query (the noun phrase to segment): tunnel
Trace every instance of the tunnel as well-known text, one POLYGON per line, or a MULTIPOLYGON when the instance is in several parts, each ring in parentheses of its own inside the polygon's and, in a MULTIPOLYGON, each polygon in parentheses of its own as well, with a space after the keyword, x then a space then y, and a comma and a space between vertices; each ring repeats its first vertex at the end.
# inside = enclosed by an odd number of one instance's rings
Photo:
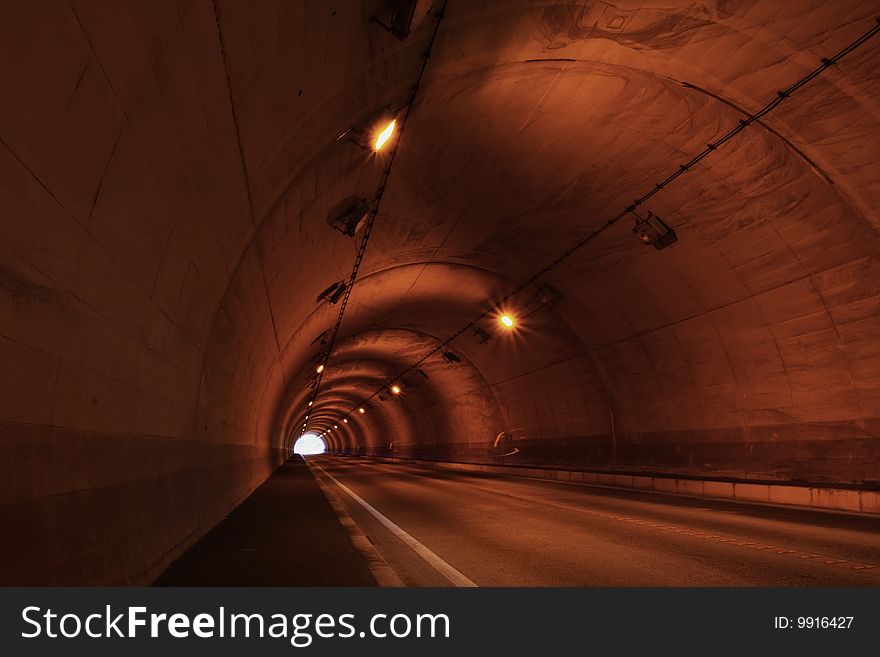
MULTIPOLYGON (((384 536, 380 515, 451 567, 426 581, 397 572, 397 584, 683 584, 689 576, 684 546, 662 582, 638 570, 638 551, 662 542, 635 529, 711 544, 714 584, 747 584, 715 534, 827 556, 852 568, 820 564, 813 580, 780 554, 762 565, 763 583, 871 584, 880 576, 880 66, 879 7, 864 0, 660 0, 174 1, 43 0, 0 4, 0 435, 0 583, 142 585, 157 582, 172 564, 199 561, 199 544, 218 532, 259 498, 259 523, 292 515, 271 539, 278 553, 321 552, 308 583, 356 583, 363 576, 344 526, 358 525, 393 571, 416 558, 384 536), (294 447, 307 434, 324 442, 327 454, 302 457, 294 447), (598 577, 617 545, 630 561, 598 577), (454 555, 458 541, 498 560, 454 555), (525 574, 534 558, 548 577, 525 574)), ((220 583, 235 566, 211 569, 220 583)))

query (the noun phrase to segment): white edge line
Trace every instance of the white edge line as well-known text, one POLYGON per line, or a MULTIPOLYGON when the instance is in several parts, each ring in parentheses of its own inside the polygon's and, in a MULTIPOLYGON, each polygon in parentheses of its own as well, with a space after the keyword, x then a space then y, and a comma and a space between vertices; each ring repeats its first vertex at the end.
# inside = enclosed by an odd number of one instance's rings
POLYGON ((317 468, 340 488, 359 504, 404 543, 418 554, 431 566, 449 580, 453 584, 458 587, 477 587, 478 585, 444 560, 400 527, 330 474, 319 463, 313 463, 317 468))
POLYGON ((313 469, 313 465, 308 460, 304 459, 314 479, 332 507, 339 517, 340 522, 348 533, 353 545, 366 557, 368 566, 379 586, 384 587, 404 587, 405 584, 355 522, 346 509, 340 497, 329 482, 313 469))

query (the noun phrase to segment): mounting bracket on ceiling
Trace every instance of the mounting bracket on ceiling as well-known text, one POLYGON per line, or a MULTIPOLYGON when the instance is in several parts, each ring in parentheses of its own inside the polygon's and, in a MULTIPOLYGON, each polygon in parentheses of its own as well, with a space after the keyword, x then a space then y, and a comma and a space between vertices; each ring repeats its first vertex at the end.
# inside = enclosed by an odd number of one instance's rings
POLYGON ((442 358, 447 362, 452 364, 461 362, 461 358, 453 352, 449 351, 445 351, 442 355, 442 358))
POLYGON ((359 230, 364 226, 369 215, 369 207, 365 199, 356 196, 352 196, 345 199, 329 210, 327 218, 327 223, 335 229, 350 237, 354 237, 359 230))
POLYGON ((417 0, 395 0, 390 19, 390 24, 387 24, 376 16, 371 16, 370 21, 378 24, 384 29, 400 40, 404 40, 410 33, 417 3, 417 0))
POLYGON ((481 344, 486 342, 492 338, 486 331, 479 327, 475 326, 473 329, 473 335, 481 344))

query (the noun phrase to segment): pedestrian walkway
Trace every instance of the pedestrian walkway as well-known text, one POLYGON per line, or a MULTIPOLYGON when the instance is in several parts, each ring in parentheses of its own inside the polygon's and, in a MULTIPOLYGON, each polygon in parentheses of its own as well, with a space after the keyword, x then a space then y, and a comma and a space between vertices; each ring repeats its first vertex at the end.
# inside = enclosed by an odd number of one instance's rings
POLYGON ((282 466, 247 499, 170 566, 154 583, 158 586, 375 586, 376 582, 362 553, 354 547, 347 533, 301 457, 296 456, 282 466))

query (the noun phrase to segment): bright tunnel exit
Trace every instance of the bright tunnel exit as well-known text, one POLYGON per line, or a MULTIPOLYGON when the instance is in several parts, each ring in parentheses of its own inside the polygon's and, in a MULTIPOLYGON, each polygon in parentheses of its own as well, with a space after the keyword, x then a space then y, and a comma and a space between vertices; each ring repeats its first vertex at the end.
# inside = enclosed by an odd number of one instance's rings
POLYGON ((298 439, 294 445, 294 453, 305 456, 310 455, 323 454, 326 450, 326 446, 322 438, 315 434, 311 433, 307 433, 298 439))

